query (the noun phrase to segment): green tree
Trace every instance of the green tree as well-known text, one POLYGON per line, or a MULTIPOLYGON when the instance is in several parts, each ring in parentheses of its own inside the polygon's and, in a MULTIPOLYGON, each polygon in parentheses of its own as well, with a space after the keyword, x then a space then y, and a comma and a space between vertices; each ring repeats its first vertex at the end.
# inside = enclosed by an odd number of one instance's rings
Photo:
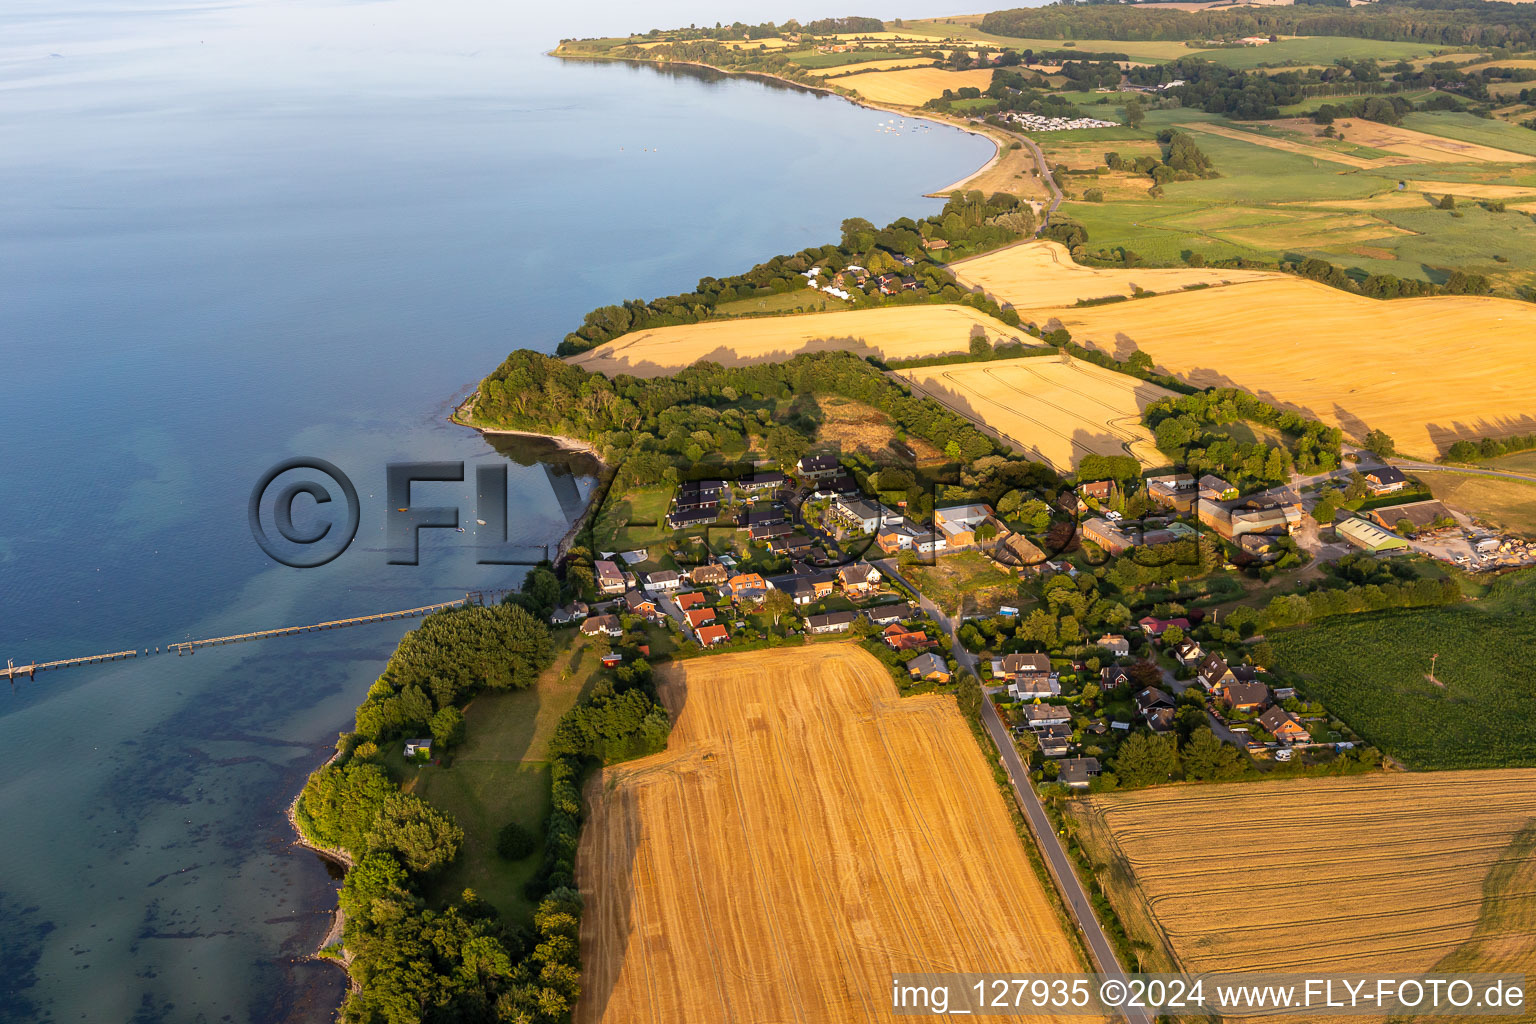
POLYGON ((1173 736, 1154 736, 1143 733, 1134 733, 1122 742, 1114 762, 1114 771, 1122 783, 1131 786, 1146 786, 1170 781, 1179 770, 1179 757, 1173 736))
POLYGON ((1383 431, 1378 429, 1372 429, 1367 434, 1362 445, 1377 456, 1384 459, 1395 454, 1395 443, 1391 437, 1383 431))
POLYGON ((1134 96, 1126 101, 1123 111, 1125 124, 1133 128, 1139 128, 1145 120, 1145 112, 1140 99, 1134 96))
POLYGON ((793 599, 790 594, 774 587, 766 593, 763 603, 764 611, 769 614, 774 625, 778 626, 783 616, 794 613, 795 605, 793 599))
POLYGON ((430 719, 429 726, 436 749, 447 749, 457 745, 463 740, 465 724, 462 712, 456 707, 449 706, 440 709, 430 719))
POLYGON ((426 873, 451 861, 456 854, 464 833, 448 816, 412 794, 395 792, 386 799, 366 838, 367 847, 372 851, 382 851, 394 853, 407 869, 416 873, 426 873))
POLYGON ((1187 777, 1204 781, 1216 781, 1234 778, 1243 773, 1245 766, 1236 748, 1221 742, 1208 727, 1195 730, 1183 751, 1183 767, 1187 777))
POLYGON ((523 860, 538 849, 539 841, 537 834, 516 821, 507 823, 498 833, 496 848, 498 855, 504 859, 511 861, 523 860))

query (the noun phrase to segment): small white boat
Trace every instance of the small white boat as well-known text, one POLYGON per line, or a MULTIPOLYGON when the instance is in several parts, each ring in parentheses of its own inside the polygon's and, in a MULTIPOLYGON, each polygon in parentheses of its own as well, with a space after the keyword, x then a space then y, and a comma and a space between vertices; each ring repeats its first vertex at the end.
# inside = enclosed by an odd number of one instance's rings
POLYGON ((482 519, 477 519, 476 521, 478 525, 486 525, 486 521, 482 519))

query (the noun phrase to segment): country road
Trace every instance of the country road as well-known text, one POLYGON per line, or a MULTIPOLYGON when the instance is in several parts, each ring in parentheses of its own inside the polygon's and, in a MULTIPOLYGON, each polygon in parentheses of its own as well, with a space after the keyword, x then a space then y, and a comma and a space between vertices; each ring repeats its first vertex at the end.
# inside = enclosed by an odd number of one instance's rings
MULTIPOLYGON (((1019 757, 1012 741, 989 696, 984 693, 982 703, 982 720, 999 752, 1017 801, 1024 814, 1064 902, 1087 944, 1098 972, 1123 980, 1125 973, 1100 925, 1062 844, 1031 783, 1028 770, 1019 757)), ((899 582, 918 595, 920 607, 950 636, 952 653, 959 664, 977 675, 978 658, 965 649, 958 639, 956 623, 900 574, 898 565, 894 559, 883 559, 874 563, 881 572, 899 582)), ((1153 1024, 1153 1018, 1142 1009, 1123 1009, 1119 1012, 1129 1024, 1153 1024)))
POLYGON ((1536 483, 1536 475, 1523 474, 1506 471, 1467 467, 1452 466, 1395 458, 1388 460, 1391 465, 1401 470, 1411 470, 1415 472, 1442 472, 1513 479, 1532 483, 1536 483))

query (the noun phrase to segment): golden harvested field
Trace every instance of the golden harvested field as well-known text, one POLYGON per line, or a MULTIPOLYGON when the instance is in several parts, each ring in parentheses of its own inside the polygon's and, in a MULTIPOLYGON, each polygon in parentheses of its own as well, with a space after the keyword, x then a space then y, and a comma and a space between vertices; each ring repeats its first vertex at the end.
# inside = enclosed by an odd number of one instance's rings
POLYGON ((1038 357, 894 371, 921 393, 990 428, 1060 472, 1069 474, 1084 454, 1133 455, 1149 466, 1165 463, 1141 421, 1141 413, 1151 402, 1175 394, 1167 389, 1081 361, 1038 357))
POLYGON ((1212 285, 1277 279, 1276 272, 1213 268, 1141 269, 1126 270, 1093 268, 1076 264, 1065 247, 1055 242, 1043 241, 1018 244, 989 254, 951 264, 951 268, 964 285, 981 288, 999 300, 1021 309, 1036 306, 1069 306, 1081 300, 1133 294, 1136 287, 1152 292, 1172 292, 1194 284, 1212 285))
POLYGON ((731 367, 758 362, 783 361, 805 352, 843 350, 895 359, 966 352, 974 332, 986 335, 993 343, 1026 338, 1025 334, 964 305, 913 305, 785 316, 719 320, 633 332, 568 360, 590 371, 646 377, 667 375, 695 362, 708 359, 731 367))
POLYGON ((1438 196, 1448 193, 1458 196, 1486 199, 1502 199, 1511 200, 1536 199, 1536 188, 1529 187, 1442 181, 1410 180, 1406 182, 1407 188, 1438 196))
POLYGON ((825 78, 834 77, 845 77, 849 75, 916 67, 933 64, 932 59, 923 57, 899 57, 894 58, 862 62, 852 65, 843 65, 817 69, 808 69, 809 74, 825 78))
POLYGON ((935 68, 917 68, 897 71, 879 71, 843 76, 838 79, 838 84, 854 89, 862 96, 872 102, 918 107, 930 99, 940 97, 945 89, 957 90, 968 85, 985 91, 990 85, 993 72, 989 69, 957 71, 935 68))
POLYGON ((1077 971, 1080 962, 1023 849, 988 767, 952 699, 946 696, 899 698, 884 666, 855 646, 838 644, 707 657, 668 668, 660 691, 676 721, 666 752, 605 770, 588 789, 590 816, 582 832, 576 868, 586 908, 582 916, 583 992, 574 1017, 578 1024, 699 1024, 887 1020, 893 971, 1077 971))
MULTIPOLYGON (((1536 157, 1394 126, 1358 119, 1337 123, 1333 126, 1346 135, 1348 141, 1371 148, 1387 150, 1410 158, 1412 162, 1439 163, 1459 163, 1471 161, 1501 163, 1533 161, 1536 157)), ((1322 130, 1303 118, 1271 123, 1303 130, 1322 130)))
POLYGON ((1361 169, 1380 167, 1404 161, 1376 158, 1366 158, 1333 150, 1297 139, 1275 137, 1222 125, 1203 122, 1193 122, 1177 125, 1179 129, 1213 135, 1361 169))
POLYGON ((1137 881, 1132 916, 1150 911, 1184 971, 1377 972, 1408 975, 1436 970, 1529 972, 1536 969, 1536 894, 1531 842, 1536 836, 1536 769, 1405 774, 1182 787, 1093 796, 1075 813, 1098 839, 1108 835, 1116 864, 1128 867, 1137 881))
POLYGON ((1527 370, 1536 360, 1536 307, 1519 301, 1486 297, 1451 296, 1383 301, 1352 295, 1315 282, 1285 278, 1165 295, 1096 307, 1019 309, 1024 320, 1068 328, 1078 343, 1091 343, 1122 358, 1135 347, 1149 353, 1158 365, 1198 386, 1238 386, 1282 405, 1300 409, 1359 438, 1372 427, 1387 431, 1405 452, 1434 455, 1459 438, 1529 432, 1536 403, 1536 374, 1527 370))

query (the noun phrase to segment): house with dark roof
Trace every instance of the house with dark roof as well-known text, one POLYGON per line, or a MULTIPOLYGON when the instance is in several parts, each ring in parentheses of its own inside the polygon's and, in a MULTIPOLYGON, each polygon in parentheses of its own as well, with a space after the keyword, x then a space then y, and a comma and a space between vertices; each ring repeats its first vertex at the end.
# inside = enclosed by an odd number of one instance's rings
POLYGON ((553 610, 550 617, 551 623, 555 625, 565 625, 585 618, 589 612, 588 605, 580 601, 575 601, 570 604, 558 607, 553 610))
POLYGON ((1211 652, 1201 662, 1197 672, 1197 679, 1204 688, 1209 691, 1215 691, 1228 684, 1235 681, 1236 677, 1231 671, 1226 661, 1219 653, 1211 652))
POLYGON ((1101 774, 1101 768, 1097 759, 1092 757, 1062 759, 1057 780, 1072 788, 1087 788, 1091 783, 1091 779, 1101 774))
POLYGON ((863 613, 871 622, 877 625, 886 625, 897 622, 911 620, 919 617, 921 613, 920 609, 910 603, 903 602, 876 606, 868 609, 863 613))
POLYGON ((919 655, 907 663, 907 669, 912 678, 919 680, 937 681, 942 683, 950 681, 951 674, 945 661, 937 655, 931 652, 919 655))
POLYGON ((630 613, 648 619, 654 619, 659 615, 659 610, 654 598, 647 594, 632 590, 626 592, 623 596, 623 601, 626 608, 630 613))
POLYGON ((814 480, 833 477, 840 474, 841 468, 837 454, 816 454, 805 456, 798 460, 796 466, 797 475, 803 480, 814 480))
POLYGON ((1390 466, 1382 466, 1362 472, 1367 490, 1373 496, 1395 493, 1408 487, 1408 480, 1400 470, 1390 466))
POLYGON ((626 582, 623 572, 613 560, 596 560, 593 565, 599 590, 606 594, 615 594, 622 593, 626 588, 626 582))
POLYGON ((692 528, 716 522, 718 517, 718 508, 710 507, 676 508, 669 512, 666 518, 667 526, 673 530, 679 530, 692 528))
POLYGON ((723 565, 716 563, 710 563, 705 565, 695 566, 688 570, 688 577, 693 584, 699 586, 717 586, 724 583, 729 575, 727 568, 723 565))
POLYGON ((1309 742, 1311 738, 1309 733, 1300 723, 1298 716, 1276 705, 1261 714, 1257 720, 1258 724, 1284 744, 1302 743, 1309 742))
POLYGON ((1199 642, 1193 639, 1186 639, 1175 647, 1173 654, 1176 660, 1182 665, 1187 666, 1197 663, 1203 659, 1205 654, 1199 642))
POLYGON ((773 490, 783 487, 787 484, 787 478, 782 472, 774 471, 759 471, 739 482, 741 487, 749 493, 773 490))
POLYGON ((1135 701, 1139 712, 1145 716, 1150 712, 1156 709, 1174 709, 1174 699, 1159 688, 1149 687, 1135 694, 1135 701))
POLYGON ((1100 685, 1103 691, 1113 691, 1130 684, 1131 678, 1126 667, 1118 665, 1108 665, 1102 667, 1100 685))
POLYGON ((1264 683, 1256 681, 1234 681, 1226 687, 1222 697, 1223 702, 1232 710, 1253 711, 1262 707, 1269 702, 1269 689, 1264 683))
POLYGON ((1071 743, 1072 729, 1071 724, 1060 723, 1042 727, 1034 731, 1041 752, 1044 756, 1053 758, 1063 756, 1069 752, 1071 743))
POLYGON ((1069 710, 1061 705, 1041 704, 1025 704, 1020 710, 1027 723, 1031 728, 1037 730, 1048 726, 1071 723, 1071 716, 1069 710))
POLYGON ((680 586, 681 577, 678 572, 671 570, 660 570, 644 575, 644 589, 653 592, 666 592, 675 591, 680 586))
POLYGON ((866 562, 862 561, 840 567, 836 573, 837 582, 845 593, 853 597, 865 596, 877 589, 882 578, 881 572, 866 562))
POLYGON ((855 612, 844 610, 808 616, 806 622, 807 632, 815 634, 822 634, 847 631, 857 616, 855 612))

